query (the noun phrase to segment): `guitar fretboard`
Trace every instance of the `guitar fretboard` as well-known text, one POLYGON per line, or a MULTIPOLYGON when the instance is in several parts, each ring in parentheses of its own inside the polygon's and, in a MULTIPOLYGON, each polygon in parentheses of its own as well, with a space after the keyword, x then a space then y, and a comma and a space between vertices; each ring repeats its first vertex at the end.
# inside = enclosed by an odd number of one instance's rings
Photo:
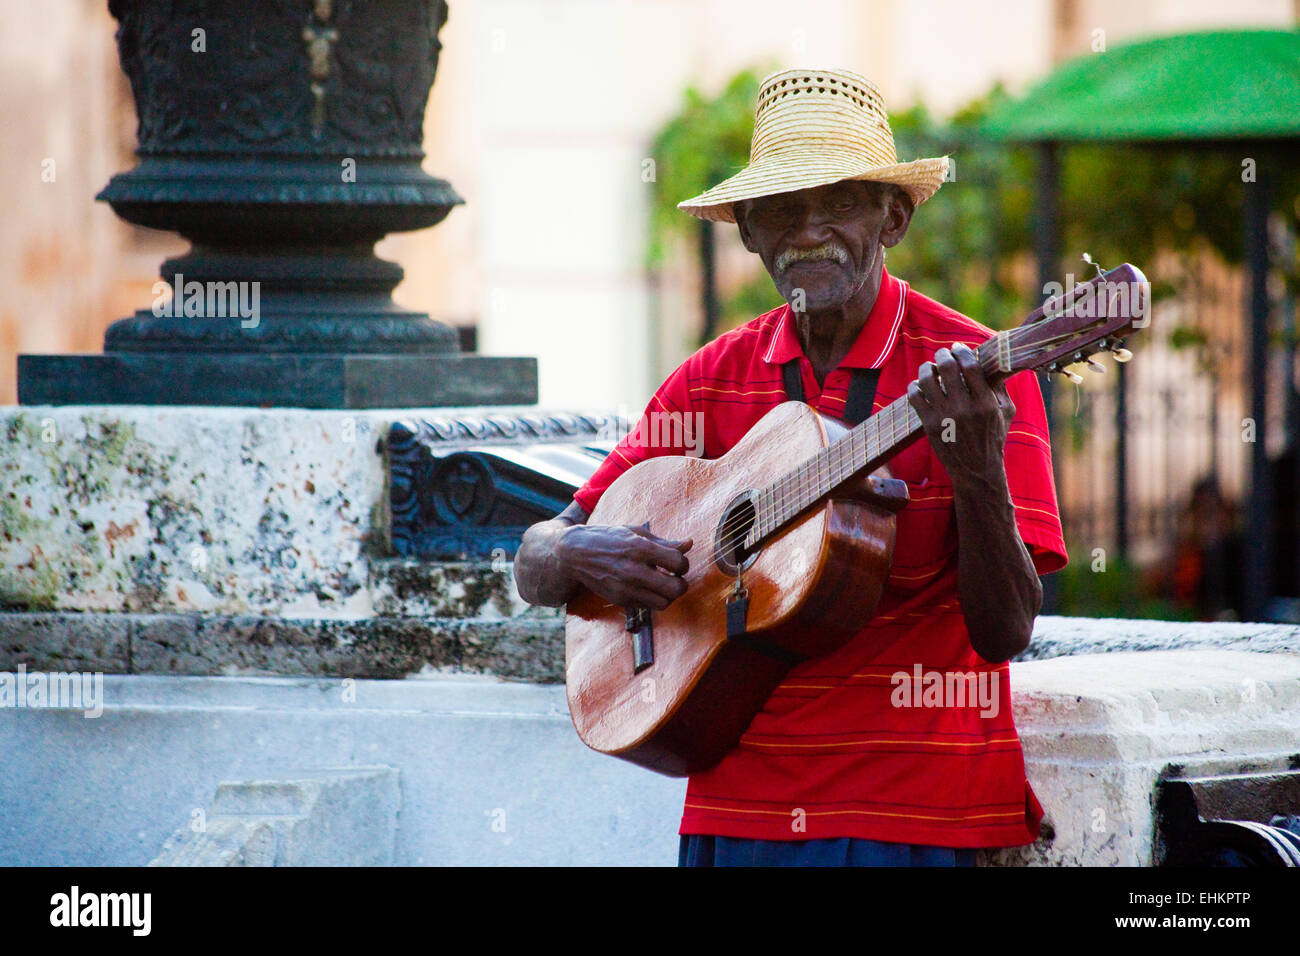
MULTIPOLYGON (((865 470, 874 470, 916 440, 923 431, 923 423, 905 394, 856 426, 842 439, 831 444, 762 490, 755 501, 756 516, 753 526, 745 537, 745 547, 752 548, 865 470)), ((976 352, 981 369, 986 376, 1007 370, 1009 340, 1006 333, 998 333, 979 346, 976 352)))

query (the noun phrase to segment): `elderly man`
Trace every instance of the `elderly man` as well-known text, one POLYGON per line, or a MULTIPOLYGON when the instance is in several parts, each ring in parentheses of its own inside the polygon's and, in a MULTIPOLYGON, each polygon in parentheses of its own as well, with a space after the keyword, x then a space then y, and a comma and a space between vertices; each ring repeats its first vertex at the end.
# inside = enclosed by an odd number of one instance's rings
MULTIPOLYGON (((1010 708, 1007 660, 1027 647, 1042 593, 1038 575, 1065 566, 1044 410, 1035 376, 1025 372, 992 386, 979 371, 973 349, 993 331, 910 289, 885 269, 885 251, 904 239, 915 208, 935 193, 946 176, 946 157, 899 164, 880 94, 868 80, 845 70, 793 70, 769 76, 760 88, 749 167, 680 207, 693 216, 736 223, 745 248, 759 256, 787 304, 717 338, 686 360, 657 390, 645 415, 670 413, 704 423, 704 456, 721 457, 772 407, 796 398, 829 415, 857 419, 905 394, 924 425, 925 436, 889 462, 893 476, 908 482, 911 502, 898 514, 896 547, 886 591, 874 617, 838 652, 795 666, 750 725, 736 748, 709 770, 691 775, 681 827, 681 865, 970 865, 976 848, 1021 845, 1037 839, 1042 810, 1028 783, 1010 708), (945 675, 977 678, 981 701, 944 699, 945 675)), ((688 453, 685 447, 624 440, 560 515, 527 531, 515 569, 520 594, 533 604, 563 605, 583 586, 615 604, 662 609, 684 593, 690 541, 665 540, 637 527, 589 526, 585 522, 604 490, 628 467, 653 455, 688 453)))

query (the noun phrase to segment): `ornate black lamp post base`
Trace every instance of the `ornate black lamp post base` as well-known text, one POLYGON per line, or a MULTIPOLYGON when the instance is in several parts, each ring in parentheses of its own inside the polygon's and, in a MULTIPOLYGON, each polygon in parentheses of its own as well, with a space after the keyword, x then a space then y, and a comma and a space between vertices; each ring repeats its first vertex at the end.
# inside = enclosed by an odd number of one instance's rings
POLYGON ((153 305, 109 327, 103 355, 19 355, 19 397, 21 404, 181 404, 362 408, 535 403, 536 359, 461 355, 454 328, 398 307, 390 296, 403 270, 373 256, 373 245, 387 233, 432 227, 463 201, 447 182, 421 169, 424 110, 436 69, 446 5, 442 0, 274 0, 230 0, 216 5, 197 0, 109 0, 119 24, 118 50, 137 102, 140 166, 113 178, 99 196, 129 223, 179 232, 193 243, 189 254, 164 262, 153 305))

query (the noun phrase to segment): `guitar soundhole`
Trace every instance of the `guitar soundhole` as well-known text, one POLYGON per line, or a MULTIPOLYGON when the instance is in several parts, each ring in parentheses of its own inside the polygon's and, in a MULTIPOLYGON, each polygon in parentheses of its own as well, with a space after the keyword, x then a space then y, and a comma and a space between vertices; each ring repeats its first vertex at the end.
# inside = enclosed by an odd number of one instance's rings
POLYGON ((717 565, 729 576, 734 575, 750 566, 756 559, 759 549, 748 550, 743 543, 756 521, 756 491, 746 491, 732 501, 724 512, 715 532, 715 552, 717 565))

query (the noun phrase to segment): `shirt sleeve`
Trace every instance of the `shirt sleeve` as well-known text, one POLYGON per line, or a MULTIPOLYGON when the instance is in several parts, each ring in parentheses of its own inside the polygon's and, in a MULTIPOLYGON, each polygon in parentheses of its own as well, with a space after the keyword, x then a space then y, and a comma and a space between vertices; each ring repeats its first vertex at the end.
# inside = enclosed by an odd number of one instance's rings
POLYGON ((702 457, 704 436, 700 415, 692 411, 689 384, 689 359, 672 373, 655 392, 638 421, 611 452, 583 486, 574 495, 574 499, 588 514, 592 512, 605 490, 628 469, 649 458, 672 454, 702 457))
POLYGON ((1018 531, 1028 548, 1036 569, 1040 575, 1060 570, 1069 562, 1062 531, 1052 465, 1051 448, 1044 404, 1036 373, 1028 369, 1007 379, 1007 391, 1016 409, 1008 434, 1004 452, 1004 460, 1018 531))

